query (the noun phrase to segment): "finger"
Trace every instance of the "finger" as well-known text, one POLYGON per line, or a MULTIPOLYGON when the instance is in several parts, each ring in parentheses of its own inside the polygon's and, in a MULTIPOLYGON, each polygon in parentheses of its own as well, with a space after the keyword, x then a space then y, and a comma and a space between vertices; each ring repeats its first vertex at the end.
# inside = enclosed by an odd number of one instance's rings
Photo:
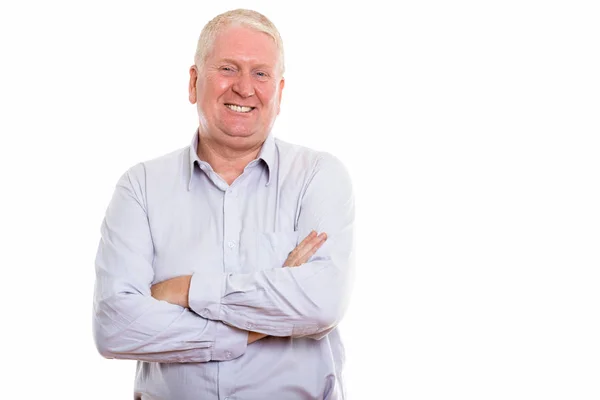
POLYGON ((307 262, 317 251, 323 244, 326 241, 327 237, 326 233, 323 232, 317 237, 308 245, 303 249, 301 254, 296 259, 295 264, 298 266, 307 262))
POLYGON ((327 238, 325 231, 318 235, 314 230, 289 254, 283 266, 286 267, 296 267, 302 265, 310 259, 322 245, 327 238))
POLYGON ((293 254, 293 256, 296 256, 301 249, 305 246, 311 241, 315 239, 317 235, 316 231, 312 230, 295 248, 290 254, 293 254))
POLYGON ((319 237, 315 234, 310 236, 294 249, 294 251, 289 255, 288 260, 288 264, 292 264, 294 266, 301 264, 300 260, 302 256, 308 252, 317 244, 321 241, 321 237, 319 237))
POLYGON ((317 238, 317 233, 313 229, 302 241, 302 242, 295 247, 289 254, 283 266, 292 266, 297 258, 298 258, 300 254, 304 253, 304 248, 317 238))
POLYGON ((298 259, 300 262, 302 264, 308 261, 308 259, 314 255, 327 239, 327 234, 324 232, 320 234, 312 241, 300 251, 298 259))

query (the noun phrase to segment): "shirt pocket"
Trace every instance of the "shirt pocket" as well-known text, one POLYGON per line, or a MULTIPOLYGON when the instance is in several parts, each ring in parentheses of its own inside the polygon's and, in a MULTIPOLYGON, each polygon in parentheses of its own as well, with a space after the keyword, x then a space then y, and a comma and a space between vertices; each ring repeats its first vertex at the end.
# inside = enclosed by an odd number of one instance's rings
POLYGON ((256 262, 255 266, 258 270, 282 267, 289 254, 298 244, 299 232, 295 231, 278 231, 276 232, 258 232, 256 236, 256 262))

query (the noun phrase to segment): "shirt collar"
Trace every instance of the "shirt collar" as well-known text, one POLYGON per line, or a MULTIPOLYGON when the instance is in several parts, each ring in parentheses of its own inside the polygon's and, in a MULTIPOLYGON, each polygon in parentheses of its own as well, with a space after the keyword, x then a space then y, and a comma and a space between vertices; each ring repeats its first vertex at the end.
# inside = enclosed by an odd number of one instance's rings
POLYGON ((274 134, 270 133, 263 144, 259 153, 258 158, 263 160, 267 166, 267 170, 268 176, 267 181, 265 186, 268 186, 274 173, 275 167, 276 148, 273 135, 274 134))
MULTIPOLYGON (((276 151, 273 134, 270 133, 262 146, 257 158, 263 160, 267 166, 268 179, 265 186, 269 185, 274 172, 276 151)), ((197 152, 197 148, 199 141, 199 134, 197 129, 193 137, 192 141, 189 146, 189 168, 188 191, 191 189, 192 180, 194 175, 194 169, 196 164, 200 165, 204 162, 199 159, 197 152)))

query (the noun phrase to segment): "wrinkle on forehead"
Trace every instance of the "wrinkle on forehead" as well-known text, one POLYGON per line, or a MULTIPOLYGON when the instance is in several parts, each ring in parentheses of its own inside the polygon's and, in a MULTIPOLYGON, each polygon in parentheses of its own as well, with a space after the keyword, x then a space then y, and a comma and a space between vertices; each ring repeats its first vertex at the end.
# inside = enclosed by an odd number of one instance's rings
POLYGON ((228 27, 217 34, 213 43, 212 48, 208 53, 205 65, 214 65, 215 63, 230 62, 234 64, 241 64, 250 65, 255 68, 268 68, 274 71, 281 71, 280 58, 280 54, 274 39, 268 34, 243 25, 236 24, 228 27))

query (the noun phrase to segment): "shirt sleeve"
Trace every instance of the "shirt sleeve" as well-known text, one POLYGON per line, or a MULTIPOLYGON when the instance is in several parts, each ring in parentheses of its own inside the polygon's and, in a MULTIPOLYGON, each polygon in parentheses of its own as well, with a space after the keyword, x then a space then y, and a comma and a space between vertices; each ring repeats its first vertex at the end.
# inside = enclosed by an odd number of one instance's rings
POLYGON ((304 336, 320 339, 339 323, 347 307, 354 274, 353 236, 354 224, 354 199, 351 180, 346 169, 338 159, 326 153, 318 161, 303 196, 297 224, 300 240, 314 230, 327 233, 328 239, 309 261, 299 267, 288 267, 274 266, 249 274, 215 273, 210 275, 199 273, 192 276, 189 295, 189 307, 205 318, 223 321, 239 328, 275 336, 304 336))
POLYGON ((143 190, 140 181, 131 170, 122 176, 118 182, 101 227, 101 237, 96 258, 96 281, 94 297, 93 329, 95 342, 99 352, 107 358, 132 359, 153 362, 205 362, 213 360, 229 360, 240 356, 246 351, 248 332, 219 322, 205 319, 182 307, 154 299, 150 291, 154 276, 152 265, 154 250, 143 199, 143 190))

